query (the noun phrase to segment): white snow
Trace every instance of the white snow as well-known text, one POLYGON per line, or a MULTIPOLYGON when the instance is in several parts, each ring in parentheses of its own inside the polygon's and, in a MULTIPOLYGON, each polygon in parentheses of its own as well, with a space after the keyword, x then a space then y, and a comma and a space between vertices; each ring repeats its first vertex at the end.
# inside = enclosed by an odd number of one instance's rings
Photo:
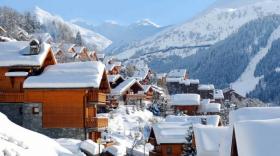
POLYGON ((220 112, 221 108, 221 104, 219 103, 214 103, 202 104, 202 103, 199 105, 198 112, 203 113, 207 113, 209 112, 216 113, 220 112))
POLYGON ((219 149, 224 136, 227 132, 228 128, 224 127, 217 127, 201 125, 197 125, 195 126, 194 127, 194 133, 195 141, 197 152, 197 156, 218 156, 219 154, 219 149))
POLYGON ((120 75, 119 74, 117 75, 108 75, 108 81, 110 82, 114 82, 121 78, 121 79, 125 79, 120 75))
POLYGON ((104 65, 100 62, 96 61, 91 61, 89 62, 79 62, 67 63, 52 65, 47 67, 41 75, 36 76, 32 76, 25 80, 23 87, 26 88, 89 88, 87 87, 99 88, 103 74, 105 69, 104 65))
POLYGON ((200 84, 198 87, 198 90, 214 90, 215 88, 213 84, 206 84, 208 85, 204 84, 200 84))
POLYGON ((47 156, 72 155, 72 152, 61 146, 54 140, 43 135, 26 129, 19 126, 11 122, 4 114, 0 113, 0 155, 7 156, 36 156, 38 155, 43 156, 47 156))
POLYGON ((246 96, 246 94, 254 90, 256 86, 263 77, 264 76, 255 77, 254 74, 257 66, 260 61, 265 57, 272 45, 272 42, 277 39, 280 38, 280 27, 279 27, 271 34, 270 38, 269 38, 266 46, 260 49, 260 50, 250 61, 248 65, 245 70, 237 80, 231 84, 232 88, 241 95, 244 96, 246 96))
POLYGON ((112 89, 111 93, 114 95, 121 95, 128 89, 133 85, 136 84, 140 86, 143 91, 143 88, 141 84, 135 79, 131 78, 130 78, 128 79, 127 79, 123 82, 119 84, 116 88, 112 89))
POLYGON ((275 68, 275 72, 280 72, 280 67, 276 67, 278 68, 275 68))
POLYGON ((19 41, 15 42, 0 42, 0 66, 41 66, 43 63, 47 55, 50 48, 50 45, 45 43, 42 43, 40 52, 36 55, 23 55, 26 54, 30 50, 29 43, 30 42, 24 41, 19 41))
POLYGON ((28 74, 28 72, 6 72, 5 75, 7 77, 26 77, 28 74))
POLYGON ((136 70, 133 75, 132 78, 134 78, 140 81, 145 79, 147 76, 149 72, 149 68, 143 68, 136 70))
POLYGON ((96 143, 91 140, 86 140, 82 142, 81 141, 80 148, 81 150, 86 153, 92 155, 97 155, 103 151, 104 147, 103 145, 100 145, 96 143))
POLYGON ((219 125, 220 121, 220 116, 218 115, 214 115, 198 116, 190 116, 186 115, 182 116, 168 115, 165 119, 165 123, 166 121, 168 125, 168 122, 179 122, 191 124, 200 124, 202 119, 206 119, 207 123, 207 125, 210 125, 216 127, 219 125))
POLYGON ((35 13, 40 23, 41 24, 45 25, 50 33, 56 33, 57 29, 53 23, 56 21, 56 23, 60 23, 68 25, 75 35, 76 35, 77 32, 80 32, 83 40, 85 44, 90 45, 95 45, 98 50, 103 50, 111 44, 112 42, 103 36, 90 30, 84 28, 74 24, 70 22, 64 21, 61 17, 55 16, 42 9, 38 7, 35 8, 35 13))
MULTIPOLYGON (((110 113, 103 114, 99 114, 99 116, 108 117, 109 119, 108 132, 109 133, 105 134, 106 137, 116 141, 116 145, 112 147, 111 147, 104 149, 111 152, 115 155, 118 156, 122 156, 126 153, 126 148, 131 148, 133 143, 134 138, 138 138, 136 139, 139 140, 143 139, 147 140, 149 136, 149 128, 152 123, 155 122, 160 119, 155 118, 151 112, 146 110, 143 111, 139 110, 133 109, 133 107, 127 106, 119 106, 119 108, 115 110, 114 110, 110 113), (144 130, 143 134, 139 133, 139 128, 144 130), (140 134, 139 137, 136 137, 136 134, 140 134), (126 113, 128 112, 129 114, 126 113)), ((135 152, 137 153, 142 153, 136 155, 142 156, 144 151, 144 147, 143 145, 139 145, 134 150, 139 152, 135 152)), ((148 144, 146 144, 146 150, 145 152, 147 156, 149 152, 149 150, 152 150, 152 146, 148 144)))
POLYGON ((223 90, 216 89, 214 92, 214 99, 224 99, 224 97, 223 90))
POLYGON ((280 150, 280 142, 279 144, 280 137, 279 133, 280 125, 280 119, 278 118, 279 119, 263 120, 247 121, 239 122, 234 125, 235 134, 238 153, 239 156, 250 156, 248 155, 257 156, 274 156, 279 154, 280 150))
POLYGON ((200 105, 200 95, 196 94, 174 94, 176 95, 171 95, 171 98, 170 105, 182 106, 195 105, 200 105))
POLYGON ((264 120, 271 119, 280 118, 280 107, 249 107, 245 108, 241 108, 235 111, 230 112, 229 116, 229 120, 230 124, 233 124, 237 122, 249 120, 264 120))

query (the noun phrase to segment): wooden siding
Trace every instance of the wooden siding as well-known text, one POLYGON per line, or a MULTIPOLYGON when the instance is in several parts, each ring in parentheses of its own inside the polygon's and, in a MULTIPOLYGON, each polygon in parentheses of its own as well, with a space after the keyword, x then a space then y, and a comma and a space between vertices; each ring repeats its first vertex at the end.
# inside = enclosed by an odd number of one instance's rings
POLYGON ((28 102, 38 102, 43 104, 43 127, 46 128, 83 128, 84 126, 84 117, 85 119, 84 113, 85 115, 84 104, 85 90, 81 89, 77 89, 69 90, 66 89, 62 90, 63 89, 57 90, 43 90, 39 89, 41 90, 26 90, 25 93, 25 101, 28 102))
POLYGON ((91 118, 86 118, 86 127, 89 128, 104 128, 108 127, 108 118, 101 118, 97 117, 93 117, 91 118))

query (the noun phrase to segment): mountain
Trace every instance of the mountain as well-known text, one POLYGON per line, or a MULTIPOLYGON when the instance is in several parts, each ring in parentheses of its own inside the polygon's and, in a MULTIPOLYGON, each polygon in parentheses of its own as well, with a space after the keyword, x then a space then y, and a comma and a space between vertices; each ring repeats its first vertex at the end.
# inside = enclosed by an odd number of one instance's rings
POLYGON ((122 48, 123 52, 116 56, 122 59, 126 59, 132 57, 143 55, 146 53, 164 53, 167 57, 171 55, 184 56, 182 57, 193 55, 197 49, 192 48, 191 51, 189 47, 202 46, 208 46, 218 42, 224 39, 230 35, 235 32, 243 25, 248 22, 263 16, 280 13, 279 8, 279 0, 264 0, 260 2, 250 3, 246 5, 230 8, 222 6, 216 5, 216 7, 213 6, 191 20, 179 25, 174 26, 159 33, 153 36, 139 42, 133 45, 122 48))
POLYGON ((76 36, 77 32, 80 32, 84 43, 89 47, 95 49, 99 51, 101 51, 108 47, 112 42, 108 39, 101 35, 93 31, 64 20, 60 17, 53 15, 42 9, 38 7, 36 7, 34 11, 35 14, 42 27, 43 31, 50 33, 54 39, 59 40, 65 40, 69 42, 76 36))
POLYGON ((72 22, 78 25, 85 27, 94 31, 104 36, 109 39, 113 42, 105 51, 109 54, 115 54, 122 50, 122 47, 129 46, 127 45, 132 45, 134 42, 142 40, 155 34, 168 27, 162 27, 156 24, 148 19, 143 19, 129 25, 121 25, 113 21, 107 21, 101 24, 96 26, 97 25, 90 24, 86 21, 82 20, 72 20, 72 22))

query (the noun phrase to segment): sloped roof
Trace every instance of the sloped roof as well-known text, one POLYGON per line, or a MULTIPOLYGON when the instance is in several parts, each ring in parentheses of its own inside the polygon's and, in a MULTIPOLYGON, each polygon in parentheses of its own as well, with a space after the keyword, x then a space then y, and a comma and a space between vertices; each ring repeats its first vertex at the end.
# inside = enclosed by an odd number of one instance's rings
POLYGON ((143 89, 144 89, 144 93, 147 93, 152 86, 150 85, 142 85, 143 89))
POLYGON ((198 86, 198 90, 214 90, 215 88, 213 84, 201 84, 198 86))
POLYGON ((215 91, 214 89, 214 99, 224 99, 224 95, 222 90, 220 90, 216 89, 215 91))
POLYGON ((114 95, 121 95, 128 89, 135 84, 139 85, 143 91, 143 88, 141 84, 135 79, 131 78, 130 78, 128 79, 127 79, 118 85, 116 88, 112 89, 112 92, 110 92, 114 95))
POLYGON ((79 62, 67 63, 59 64, 48 66, 42 74, 37 76, 32 76, 27 79, 24 83, 24 88, 99 88, 105 67, 102 63, 95 61, 91 61, 89 62, 79 62))
POLYGON ((219 125, 220 121, 220 116, 218 115, 209 115, 203 116, 205 115, 197 116, 190 116, 186 115, 182 116, 168 115, 165 119, 166 122, 179 122, 195 124, 199 124, 201 123, 201 119, 204 119, 205 118, 207 122, 207 125, 209 125, 217 127, 219 125))
POLYGON ((119 74, 115 75, 108 75, 108 81, 110 82, 114 82, 118 80, 120 78, 124 80, 124 78, 119 74))
POLYGON ((230 124, 233 124, 240 121, 253 120, 262 120, 271 119, 280 118, 280 107, 247 107, 245 108, 241 108, 237 110, 230 112, 229 117, 230 124))
POLYGON ((217 127, 202 125, 197 125, 195 126, 194 127, 194 132, 196 147, 198 156, 219 156, 219 150, 220 146, 225 134, 227 133, 228 129, 229 128, 223 127, 217 127))
POLYGON ((253 156, 274 156, 279 155, 280 151, 280 146, 279 142, 280 138, 279 132, 280 128, 280 120, 279 118, 277 119, 263 120, 245 121, 239 122, 234 124, 234 129, 238 154, 240 156, 248 156, 252 155, 253 156))
POLYGON ((200 105, 200 95, 196 94, 174 94, 176 95, 171 95, 171 98, 170 105, 182 106, 195 105, 200 105))
POLYGON ((45 43, 42 43, 41 45, 41 49, 38 55, 23 55, 28 53, 30 49, 28 41, 17 41, 15 42, 0 42, 0 66, 41 66, 43 63, 50 49, 50 45, 45 43))

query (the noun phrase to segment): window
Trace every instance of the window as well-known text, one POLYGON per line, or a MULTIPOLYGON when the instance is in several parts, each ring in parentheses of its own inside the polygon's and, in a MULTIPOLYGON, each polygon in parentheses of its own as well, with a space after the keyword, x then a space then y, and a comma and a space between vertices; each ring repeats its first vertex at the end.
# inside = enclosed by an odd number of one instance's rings
POLYGON ((32 113, 35 114, 39 114, 40 111, 38 107, 33 107, 32 109, 32 113))
POLYGON ((170 156, 172 155, 172 146, 168 146, 167 149, 167 155, 171 155, 170 156))

